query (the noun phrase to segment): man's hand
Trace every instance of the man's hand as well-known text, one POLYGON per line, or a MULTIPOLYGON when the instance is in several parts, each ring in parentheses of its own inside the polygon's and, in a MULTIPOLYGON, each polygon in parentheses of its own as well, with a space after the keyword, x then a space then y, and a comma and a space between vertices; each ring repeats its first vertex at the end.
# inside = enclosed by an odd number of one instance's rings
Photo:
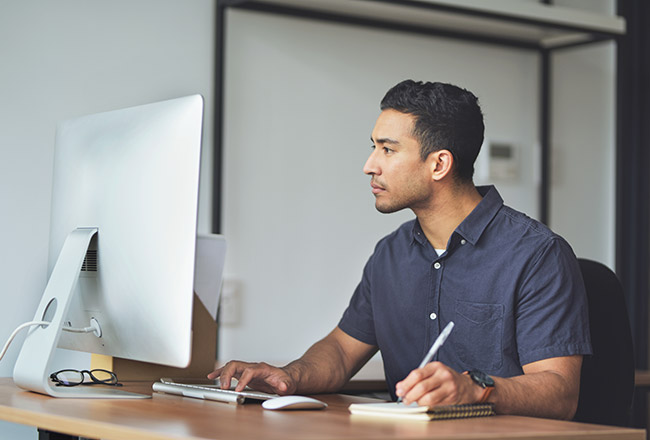
POLYGON ((402 397, 404 404, 415 402, 419 405, 426 406, 472 403, 477 402, 482 396, 482 389, 472 381, 468 375, 461 374, 439 362, 430 362, 423 367, 414 370, 403 380, 396 384, 396 395, 402 397))
POLYGON ((296 385, 295 381, 284 369, 275 367, 265 363, 250 363, 238 361, 230 361, 222 367, 217 369, 208 375, 208 378, 213 379, 219 377, 222 389, 229 389, 231 386, 231 379, 236 378, 238 382, 235 388, 236 391, 242 391, 248 385, 252 388, 260 391, 282 395, 293 394, 296 389, 296 385))
POLYGON ((229 389, 233 377, 239 381, 235 389, 241 392, 247 385, 257 390, 283 395, 299 393, 311 394, 337 391, 339 389, 376 353, 377 347, 366 344, 348 335, 337 327, 332 332, 309 348, 301 358, 290 363, 282 368, 278 368, 265 363, 250 363, 238 361, 231 361, 208 375, 211 380, 220 377, 222 389, 229 389))
MULTIPOLYGON (((510 414, 570 420, 574 416, 578 403, 582 355, 550 358, 526 364, 522 367, 524 374, 507 378, 492 377, 496 386, 487 401, 494 403, 497 414, 510 414)), ((472 403, 480 401, 484 391, 479 385, 475 384, 469 376, 457 372, 439 362, 432 362, 413 371, 404 379, 396 384, 396 393, 407 404, 415 402, 423 406, 472 403)))

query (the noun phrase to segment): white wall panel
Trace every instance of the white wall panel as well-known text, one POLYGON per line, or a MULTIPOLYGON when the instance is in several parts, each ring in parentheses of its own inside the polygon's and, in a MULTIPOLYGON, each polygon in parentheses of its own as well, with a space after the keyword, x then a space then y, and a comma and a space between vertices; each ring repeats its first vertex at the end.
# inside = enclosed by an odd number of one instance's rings
POLYGON ((521 149, 521 178, 498 186, 507 203, 534 216, 537 212, 536 162, 538 103, 538 56, 531 52, 462 43, 457 41, 231 10, 227 23, 223 230, 229 241, 226 273, 235 286, 242 312, 239 322, 220 326, 220 357, 253 360, 288 360, 300 355, 310 345, 331 330, 337 323, 361 275, 361 271, 376 242, 414 214, 409 211, 386 215, 376 212, 368 178, 361 170, 370 150, 370 134, 379 111, 379 102, 387 90, 402 79, 451 82, 477 93, 485 113, 487 138, 511 142, 521 149))

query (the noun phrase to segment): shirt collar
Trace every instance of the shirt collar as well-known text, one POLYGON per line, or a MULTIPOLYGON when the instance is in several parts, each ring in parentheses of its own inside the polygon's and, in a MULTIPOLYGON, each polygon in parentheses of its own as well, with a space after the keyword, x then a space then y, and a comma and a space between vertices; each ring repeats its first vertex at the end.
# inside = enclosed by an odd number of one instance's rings
MULTIPOLYGON (((481 186, 475 187, 483 198, 470 214, 466 217, 456 229, 454 232, 460 235, 472 245, 476 245, 481 235, 493 218, 503 205, 503 200, 497 190, 493 185, 481 186)), ((421 245, 428 243, 426 238, 417 219, 413 222, 412 234, 413 240, 421 245)))
POLYGON ((422 230, 418 220, 417 217, 413 223, 412 234, 412 236, 413 242, 417 242, 421 245, 425 245, 428 241, 422 230))
POLYGON ((482 234, 494 217, 504 204, 500 195, 493 185, 476 187, 479 193, 483 198, 470 214, 465 218, 457 228, 455 232, 461 235, 462 237, 473 245, 476 245, 482 234))

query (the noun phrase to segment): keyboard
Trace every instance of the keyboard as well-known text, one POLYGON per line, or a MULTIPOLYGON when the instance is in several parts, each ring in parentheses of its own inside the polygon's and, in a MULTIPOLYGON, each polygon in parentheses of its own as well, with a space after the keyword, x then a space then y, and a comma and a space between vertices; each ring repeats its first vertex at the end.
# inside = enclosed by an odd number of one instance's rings
POLYGON ((222 390, 218 381, 190 379, 183 379, 161 378, 160 382, 153 383, 153 391, 207 400, 213 400, 240 404, 244 403, 248 400, 263 401, 279 396, 277 394, 273 394, 257 391, 247 388, 242 391, 235 391, 234 389, 222 390))

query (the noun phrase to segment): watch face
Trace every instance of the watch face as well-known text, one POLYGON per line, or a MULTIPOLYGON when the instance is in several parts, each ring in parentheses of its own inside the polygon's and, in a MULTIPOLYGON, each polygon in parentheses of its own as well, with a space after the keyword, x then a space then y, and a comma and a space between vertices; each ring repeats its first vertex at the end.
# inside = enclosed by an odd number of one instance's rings
POLYGON ((482 386, 483 388, 488 387, 494 387, 494 381, 489 375, 477 370, 473 370, 469 372, 470 377, 478 384, 482 386))

